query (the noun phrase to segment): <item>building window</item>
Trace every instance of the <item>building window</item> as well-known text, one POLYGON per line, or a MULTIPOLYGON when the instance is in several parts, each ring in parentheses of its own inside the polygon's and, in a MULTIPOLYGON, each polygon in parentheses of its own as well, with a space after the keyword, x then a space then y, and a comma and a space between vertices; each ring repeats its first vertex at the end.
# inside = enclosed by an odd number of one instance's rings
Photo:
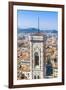
POLYGON ((36 79, 36 76, 34 76, 34 79, 36 79))
POLYGON ((37 78, 40 79, 39 75, 37 78))
POLYGON ((55 57, 54 62, 57 63, 57 58, 56 59, 55 57))
POLYGON ((39 56, 37 52, 36 51, 34 55, 35 59, 35 66, 38 65, 39 65, 39 56))

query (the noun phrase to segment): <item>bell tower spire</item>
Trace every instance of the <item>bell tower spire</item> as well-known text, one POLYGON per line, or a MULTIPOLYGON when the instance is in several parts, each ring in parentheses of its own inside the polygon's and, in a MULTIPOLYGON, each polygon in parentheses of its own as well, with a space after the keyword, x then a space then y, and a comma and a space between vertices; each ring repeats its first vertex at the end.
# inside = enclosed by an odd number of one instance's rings
POLYGON ((39 27, 39 15, 38 18, 38 34, 40 32, 39 27))

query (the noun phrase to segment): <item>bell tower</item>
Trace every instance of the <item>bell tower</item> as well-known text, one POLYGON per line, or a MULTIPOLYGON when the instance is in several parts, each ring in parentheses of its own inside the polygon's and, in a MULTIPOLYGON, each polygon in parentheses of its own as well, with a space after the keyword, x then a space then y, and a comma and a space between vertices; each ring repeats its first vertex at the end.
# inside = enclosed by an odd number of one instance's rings
POLYGON ((44 75, 44 67, 43 69, 44 65, 44 35, 40 32, 39 27, 39 16, 38 18, 38 32, 35 33, 30 36, 30 67, 31 75, 31 79, 43 79, 44 75))

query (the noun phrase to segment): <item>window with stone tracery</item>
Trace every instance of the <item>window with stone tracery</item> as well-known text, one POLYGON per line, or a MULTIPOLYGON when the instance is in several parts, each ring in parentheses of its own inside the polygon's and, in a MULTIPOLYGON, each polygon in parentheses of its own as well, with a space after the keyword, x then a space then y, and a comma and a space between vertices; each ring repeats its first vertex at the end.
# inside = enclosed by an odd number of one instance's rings
POLYGON ((35 66, 39 65, 39 56, 37 52, 36 51, 34 55, 35 59, 35 66))

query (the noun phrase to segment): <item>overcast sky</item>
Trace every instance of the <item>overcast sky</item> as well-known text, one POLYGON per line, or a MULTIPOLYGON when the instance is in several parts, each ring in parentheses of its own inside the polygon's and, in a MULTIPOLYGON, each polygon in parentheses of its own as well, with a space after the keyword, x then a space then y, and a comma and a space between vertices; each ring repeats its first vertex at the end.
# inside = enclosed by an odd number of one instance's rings
POLYGON ((39 17, 39 28, 42 30, 53 30, 53 29, 57 30, 58 26, 58 13, 57 12, 43 11, 31 11, 27 10, 29 11, 25 10, 18 10, 17 13, 18 24, 18 28, 22 29, 25 28, 38 28, 38 15, 39 17))

